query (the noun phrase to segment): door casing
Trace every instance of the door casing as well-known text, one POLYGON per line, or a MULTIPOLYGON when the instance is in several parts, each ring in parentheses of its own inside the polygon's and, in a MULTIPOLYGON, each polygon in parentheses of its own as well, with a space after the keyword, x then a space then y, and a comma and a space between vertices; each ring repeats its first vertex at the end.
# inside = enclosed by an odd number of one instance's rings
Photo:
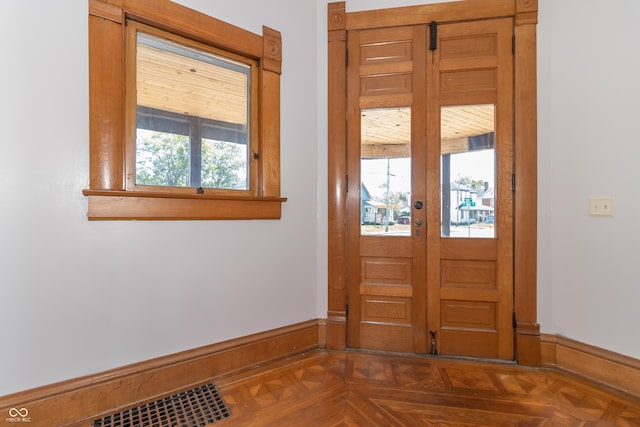
POLYGON ((328 8, 328 88, 329 122, 328 145, 328 250, 329 262, 327 336, 327 348, 342 350, 346 348, 348 304, 347 281, 347 251, 346 208, 347 170, 346 155, 347 149, 346 118, 346 36, 348 30, 419 24, 432 21, 451 22, 512 16, 514 24, 514 252, 514 295, 516 360, 523 365, 540 366, 540 334, 537 322, 536 250, 537 168, 536 99, 536 30, 538 6, 537 0, 467 0, 458 2, 394 8, 390 9, 346 13, 346 2, 329 3, 328 8))

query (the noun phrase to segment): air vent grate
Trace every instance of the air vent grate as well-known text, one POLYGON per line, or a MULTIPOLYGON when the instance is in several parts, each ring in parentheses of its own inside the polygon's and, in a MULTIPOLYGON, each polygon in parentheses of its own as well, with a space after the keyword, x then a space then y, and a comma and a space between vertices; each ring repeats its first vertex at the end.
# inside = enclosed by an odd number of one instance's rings
POLYGON ((92 427, 204 427, 232 415, 214 384, 209 384, 203 386, 120 412, 95 421, 92 427))

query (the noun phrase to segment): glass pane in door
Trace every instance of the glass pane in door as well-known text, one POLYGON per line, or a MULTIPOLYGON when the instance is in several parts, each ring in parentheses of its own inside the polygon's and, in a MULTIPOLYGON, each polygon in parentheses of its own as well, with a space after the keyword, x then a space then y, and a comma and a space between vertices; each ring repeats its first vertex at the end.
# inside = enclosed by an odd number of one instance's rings
POLYGON ((496 181, 494 140, 495 120, 495 105, 462 106, 441 107, 441 237, 464 238, 495 238, 495 218, 494 214, 495 198, 494 186, 496 181))
POLYGON ((409 236, 411 232, 410 204, 411 196, 411 108, 402 108, 362 109, 361 127, 361 235, 409 236))

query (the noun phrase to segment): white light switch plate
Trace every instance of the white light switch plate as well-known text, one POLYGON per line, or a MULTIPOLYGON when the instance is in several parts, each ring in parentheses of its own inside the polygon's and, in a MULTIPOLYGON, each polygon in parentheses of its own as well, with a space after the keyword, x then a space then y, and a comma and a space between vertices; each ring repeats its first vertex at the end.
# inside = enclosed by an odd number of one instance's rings
POLYGON ((590 216, 614 216, 615 198, 613 197, 589 197, 589 208, 588 212, 590 216))

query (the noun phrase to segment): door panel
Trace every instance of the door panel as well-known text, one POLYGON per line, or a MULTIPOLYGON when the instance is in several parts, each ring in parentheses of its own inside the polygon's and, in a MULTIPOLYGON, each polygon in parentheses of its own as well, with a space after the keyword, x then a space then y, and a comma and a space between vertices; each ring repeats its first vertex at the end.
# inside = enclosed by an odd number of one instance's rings
POLYGON ((513 359, 512 218, 511 177, 513 173, 512 112, 511 19, 438 25, 437 50, 427 52, 428 24, 347 32, 348 57, 347 82, 347 169, 348 173, 347 218, 348 294, 347 347, 378 350, 513 359), (470 165, 477 166, 481 156, 490 173, 455 177, 459 159, 471 155, 470 165))
MULTIPOLYGON (((513 359, 513 322, 512 202, 511 179, 513 173, 512 122, 512 56, 511 51, 512 25, 509 19, 438 26, 438 50, 434 53, 433 72, 437 82, 428 111, 440 117, 438 153, 439 165, 432 157, 427 167, 440 167, 439 198, 440 208, 440 235, 426 256, 429 269, 428 329, 435 334, 438 354, 513 359)), ((436 154, 436 147, 430 147, 430 153, 436 154)), ((437 237, 432 232, 429 239, 437 237)))
POLYGON ((392 238, 377 236, 362 236, 360 240, 360 261, 361 259, 359 292, 360 298, 360 320, 359 331, 361 348, 408 352, 413 352, 412 335, 413 311, 413 280, 410 238, 392 238))
POLYGON ((349 294, 348 347, 404 352, 426 352, 426 330, 424 265, 425 232, 420 233, 425 218, 424 210, 416 210, 411 205, 412 197, 424 197, 424 162, 424 138, 417 137, 423 130, 424 105, 414 105, 414 89, 424 87, 426 31, 424 26, 416 26, 350 32, 348 36, 349 64, 356 64, 348 68, 348 169, 349 173, 348 222, 348 286, 349 294))
POLYGON ((492 104, 496 102, 499 88, 505 89, 508 82, 503 81, 505 71, 510 71, 511 66, 512 24, 511 19, 503 19, 474 22, 439 25, 438 30, 438 48, 435 52, 434 59, 438 81, 438 97, 441 105, 455 105, 492 104), (504 70, 501 65, 506 65, 508 69, 504 70))

